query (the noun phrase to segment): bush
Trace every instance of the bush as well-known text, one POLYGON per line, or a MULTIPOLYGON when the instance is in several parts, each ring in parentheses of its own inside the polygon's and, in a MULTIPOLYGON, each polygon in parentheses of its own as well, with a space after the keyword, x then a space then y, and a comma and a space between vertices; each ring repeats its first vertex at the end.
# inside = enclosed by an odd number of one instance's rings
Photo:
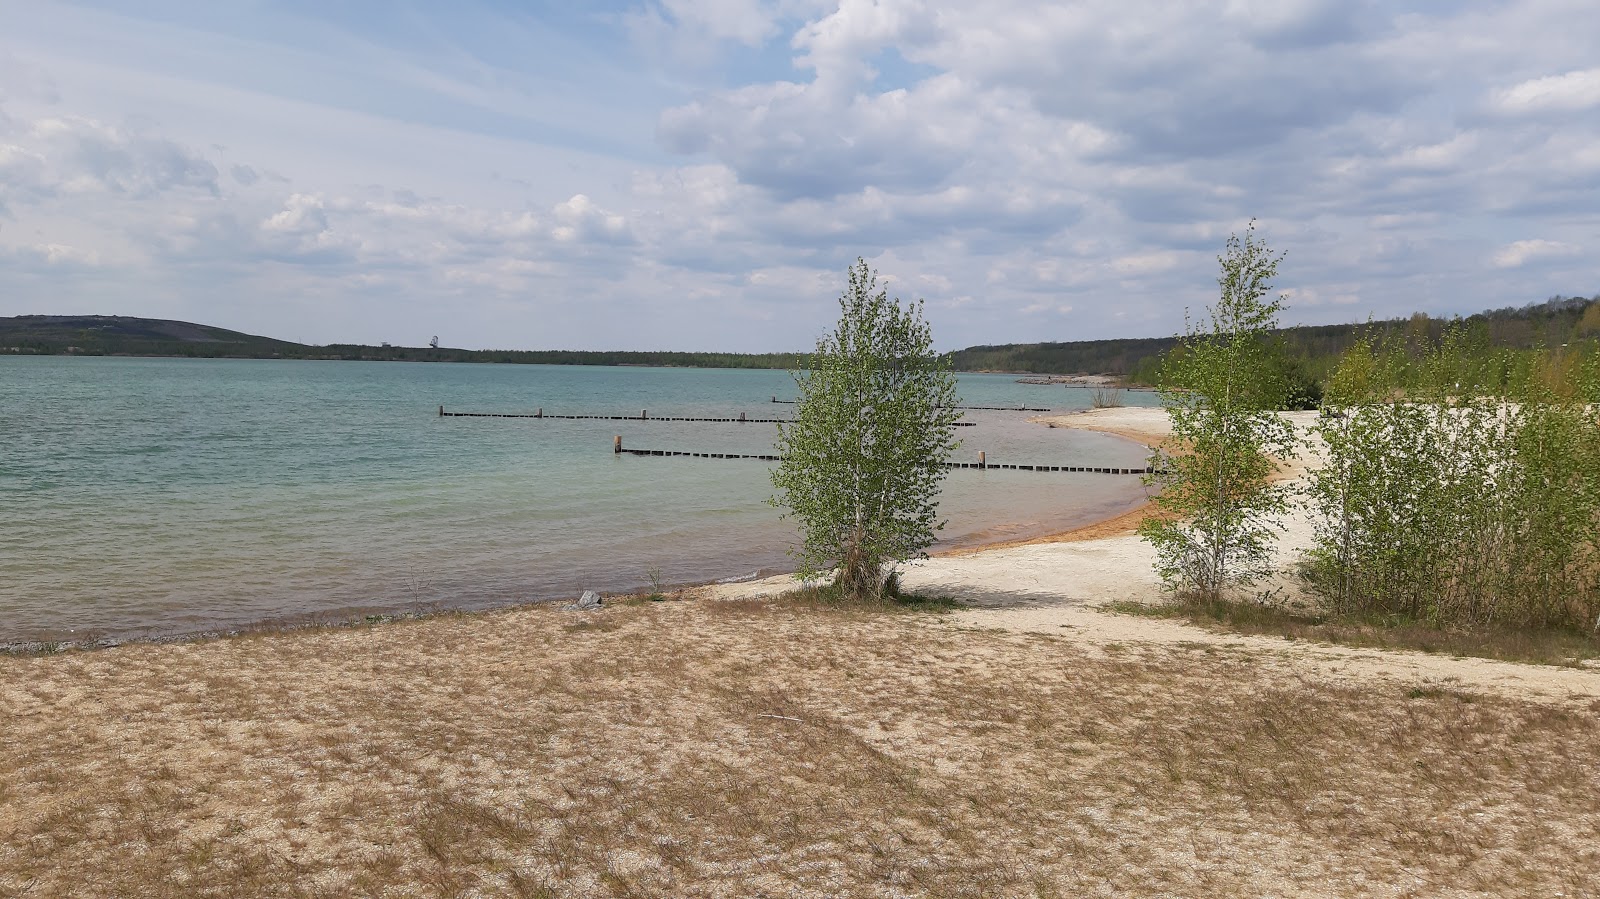
POLYGON ((1563 353, 1489 354, 1454 333, 1412 365, 1396 352, 1375 358, 1366 344, 1350 351, 1329 385, 1329 412, 1317 429, 1328 445, 1327 464, 1312 475, 1309 498, 1317 534, 1311 584, 1335 613, 1392 615, 1452 628, 1492 624, 1595 629, 1600 611, 1600 424, 1592 404, 1600 390, 1600 356, 1577 360, 1563 353))

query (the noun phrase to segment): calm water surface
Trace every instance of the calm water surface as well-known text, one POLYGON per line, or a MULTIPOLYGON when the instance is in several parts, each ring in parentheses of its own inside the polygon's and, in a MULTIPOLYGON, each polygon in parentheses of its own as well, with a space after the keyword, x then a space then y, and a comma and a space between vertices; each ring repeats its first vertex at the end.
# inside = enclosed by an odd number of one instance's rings
MULTIPOLYGON (((125 637, 228 627, 279 619, 403 608, 419 603, 471 607, 644 587, 654 571, 665 583, 689 583, 786 569, 795 529, 762 501, 771 494, 767 462, 614 456, 611 436, 621 434, 626 446, 721 452, 771 452, 773 425, 440 418, 436 408, 651 415, 787 417, 794 407, 769 401, 795 395, 787 373, 768 371, 283 361, 0 357, 0 642, 91 636, 125 637)), ((945 487, 946 545, 1036 535, 1118 513, 1143 498, 1135 477, 954 470, 945 487)), ((970 412, 958 456, 1035 464, 1141 466, 1143 448, 1110 436, 1027 424, 1023 412, 970 412)), ((1083 408, 1089 391, 1017 384, 1011 375, 961 375, 965 404, 1083 408)), ((1154 402, 1150 394, 1129 393, 1129 404, 1154 402)))

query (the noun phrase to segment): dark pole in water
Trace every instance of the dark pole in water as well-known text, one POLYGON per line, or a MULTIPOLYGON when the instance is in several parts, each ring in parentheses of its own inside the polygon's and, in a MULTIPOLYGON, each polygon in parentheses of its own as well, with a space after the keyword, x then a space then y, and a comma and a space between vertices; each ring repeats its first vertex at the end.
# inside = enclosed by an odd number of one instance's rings
POLYGON ((739 419, 743 423, 746 419, 746 414, 741 411, 739 419))
POLYGON ((537 409, 536 417, 542 418, 542 406, 537 409))
POLYGON ((640 415, 641 420, 647 419, 647 410, 642 410, 640 415))
POLYGON ((622 450, 621 435, 614 435, 614 454, 621 454, 622 450))
POLYGON ((442 417, 444 416, 444 406, 440 404, 439 409, 439 416, 442 417))

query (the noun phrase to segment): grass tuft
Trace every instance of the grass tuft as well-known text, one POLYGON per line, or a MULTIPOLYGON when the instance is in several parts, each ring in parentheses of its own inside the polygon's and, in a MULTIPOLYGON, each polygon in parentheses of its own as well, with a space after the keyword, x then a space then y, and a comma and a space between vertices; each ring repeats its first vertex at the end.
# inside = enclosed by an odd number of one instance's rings
POLYGON ((1329 616, 1258 603, 1180 597, 1170 603, 1156 604, 1122 601, 1105 604, 1105 610, 1136 616, 1183 620, 1213 630, 1280 637, 1355 647, 1415 651, 1506 661, 1569 667, 1584 667, 1592 660, 1600 659, 1600 642, 1593 635, 1573 630, 1499 627, 1476 630, 1447 629, 1394 617, 1329 616))
POLYGON ((880 598, 858 597, 833 584, 806 585, 784 593, 779 598, 784 604, 809 608, 849 610, 907 611, 937 613, 945 613, 966 608, 966 604, 948 595, 905 592, 892 580, 880 598))

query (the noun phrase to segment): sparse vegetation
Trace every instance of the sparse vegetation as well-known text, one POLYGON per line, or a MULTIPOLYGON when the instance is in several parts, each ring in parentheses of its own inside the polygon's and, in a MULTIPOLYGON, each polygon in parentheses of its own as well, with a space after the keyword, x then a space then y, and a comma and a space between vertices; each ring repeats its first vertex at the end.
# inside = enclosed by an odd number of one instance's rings
POLYGON ((1523 663, 1575 667, 1600 659, 1600 644, 1587 632, 1553 628, 1489 628, 1473 630, 1446 629, 1398 616, 1333 615, 1321 612, 1247 601, 1202 599, 1188 596, 1169 603, 1116 602, 1105 605, 1110 611, 1143 617, 1183 620, 1212 630, 1298 639, 1337 645, 1388 650, 1404 650, 1523 663))
POLYGON ((1091 394, 1091 402, 1092 408, 1120 408, 1124 406, 1123 396, 1124 392, 1121 387, 1095 387, 1091 394))
POLYGON ((650 591, 646 598, 653 601, 664 599, 667 591, 663 579, 660 567, 656 565, 647 566, 646 573, 650 587, 650 591))

